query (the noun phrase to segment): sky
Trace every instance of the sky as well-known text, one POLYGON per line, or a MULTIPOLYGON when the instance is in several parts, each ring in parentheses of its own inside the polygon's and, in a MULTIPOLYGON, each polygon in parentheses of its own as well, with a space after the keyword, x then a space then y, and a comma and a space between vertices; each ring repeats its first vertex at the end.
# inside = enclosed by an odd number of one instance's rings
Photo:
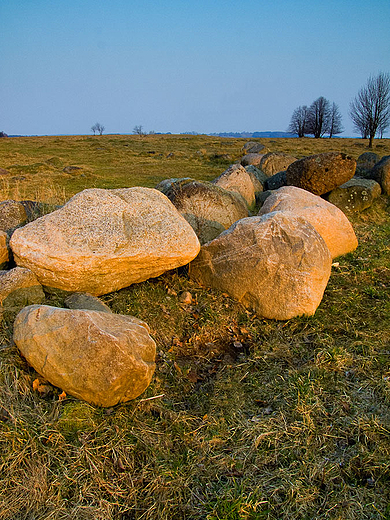
POLYGON ((286 131, 295 107, 309 105, 321 95, 338 105, 343 116, 344 136, 356 136, 348 114, 349 104, 371 75, 390 71, 390 0, 384 0, 48 0, 0 0, 0 22, 2 41, 0 53, 0 130, 8 134, 39 135, 90 134, 93 123, 100 122, 105 128, 105 133, 131 133, 136 125, 142 125, 145 131, 180 133, 191 132, 206 133, 256 131, 286 131))

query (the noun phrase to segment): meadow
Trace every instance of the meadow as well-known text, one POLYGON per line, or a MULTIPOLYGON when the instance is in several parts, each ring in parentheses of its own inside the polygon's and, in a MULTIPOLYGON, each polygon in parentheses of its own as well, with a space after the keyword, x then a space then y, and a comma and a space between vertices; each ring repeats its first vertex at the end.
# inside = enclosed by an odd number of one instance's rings
MULTIPOLYGON (((368 210, 350 217, 359 241, 358 250, 336 259, 324 297, 315 315, 279 322, 258 317, 224 294, 197 286, 188 277, 184 267, 101 298, 114 312, 133 315, 146 321, 157 344, 156 372, 147 391, 135 400, 106 410, 61 394, 62 390, 43 383, 37 392, 37 374, 21 357, 12 341, 12 322, 3 320, 0 331, 0 520, 301 520, 328 519, 337 520, 390 519, 390 273, 389 262, 390 238, 389 199, 382 195, 368 210), (181 304, 179 295, 186 290, 194 297, 191 305, 181 304)), ((246 140, 199 136, 104 136, 0 138, 0 166, 9 172, 0 176, 0 199, 32 199, 60 205, 76 192, 88 187, 113 188, 139 185, 152 187, 165 178, 184 176, 210 181, 240 157, 246 140)), ((356 158, 367 149, 367 142, 359 139, 260 139, 269 151, 283 151, 299 157, 325 151, 343 151, 356 158)), ((379 156, 390 155, 390 140, 376 141, 374 150, 379 156)), ((61 294, 47 294, 48 305, 64 306, 61 294)))

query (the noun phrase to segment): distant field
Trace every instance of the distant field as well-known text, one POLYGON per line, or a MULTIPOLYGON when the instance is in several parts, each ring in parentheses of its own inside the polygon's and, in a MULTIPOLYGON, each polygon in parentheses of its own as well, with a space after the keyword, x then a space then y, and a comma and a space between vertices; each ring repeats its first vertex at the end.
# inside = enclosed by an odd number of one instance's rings
MULTIPOLYGON (((61 400, 61 390, 48 385, 42 394, 32 389, 38 375, 19 354, 12 340, 12 322, 3 320, 0 327, 0 520, 390 520, 390 198, 381 195, 369 209, 351 218, 360 245, 357 250, 336 260, 322 301, 314 316, 281 321, 265 320, 225 295, 196 285, 182 268, 101 297, 113 312, 132 315, 146 321, 157 344, 157 368, 149 388, 136 400, 104 410, 68 396, 61 400), (179 296, 185 290, 193 295, 193 305, 180 305, 179 296)), ((213 179, 240 156, 245 139, 183 136, 104 136, 100 137, 49 137, 0 139, 0 166, 10 172, 0 177, 1 198, 30 198, 58 204, 85 187, 153 186, 164 178, 193 176, 199 179, 213 179), (62 170, 70 166, 80 167, 67 173, 62 170)), ((285 151, 298 157, 324 151, 343 151, 356 158, 367 150, 367 142, 356 139, 260 139, 270 151, 285 151)), ((373 149, 380 155, 390 155, 390 140, 382 140, 373 149)), ((63 296, 50 294, 45 303, 63 307, 63 296)))
MULTIPOLYGON (((6 169, 10 174, 0 176, 0 199, 31 199, 45 202, 60 203, 84 188, 96 187, 105 188, 131 187, 137 185, 153 187, 163 179, 174 177, 193 177, 200 180, 210 180, 218 176, 230 164, 242 156, 242 147, 249 139, 224 138, 204 136, 165 135, 131 136, 102 135, 104 136, 30 137, 10 138, 0 139, 0 168, 6 169)), ((367 150, 368 142, 360 139, 296 139, 253 139, 264 144, 268 151, 283 151, 299 158, 306 155, 328 151, 339 151, 347 153, 355 158, 367 150)), ((390 139, 376 140, 374 151, 381 156, 390 154, 390 139)))

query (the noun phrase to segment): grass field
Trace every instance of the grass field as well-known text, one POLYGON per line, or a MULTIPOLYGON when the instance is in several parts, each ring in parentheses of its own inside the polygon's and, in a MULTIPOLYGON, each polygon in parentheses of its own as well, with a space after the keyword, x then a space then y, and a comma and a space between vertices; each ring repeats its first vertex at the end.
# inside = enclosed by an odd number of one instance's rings
MULTIPOLYGON (((150 135, 142 137, 137 136, 105 135, 101 136, 41 137, 28 137, 0 139, 0 167, 8 171, 7 175, 0 175, 0 200, 9 199, 30 199, 48 202, 61 203, 82 189, 91 187, 112 188, 139 186, 153 187, 162 180, 168 178, 193 177, 199 180, 210 180, 218 176, 233 162, 242 156, 242 147, 248 139, 239 139, 199 136, 173 135, 150 135)), ((367 140, 355 139, 261 139, 268 151, 283 151, 298 158, 315 153, 330 151, 340 151, 348 154, 355 158, 367 150, 367 140)), ((390 155, 390 139, 376 141, 374 152, 381 156, 390 155)))
MULTIPOLYGON (((3 321, 0 336, 0 520, 181 520, 298 520, 331 519, 337 520, 390 519, 390 238, 389 199, 382 195, 371 208, 351 219, 360 244, 357 250, 336 260, 325 295, 315 315, 282 322, 263 319, 219 292, 200 288, 188 279, 185 267, 103 297, 114 312, 133 315, 148 322, 157 345, 157 368, 149 389, 135 400, 106 410, 69 397, 60 399, 61 390, 47 385, 39 392, 32 389, 37 375, 22 359, 12 341, 12 323, 3 321), (185 290, 193 295, 193 305, 180 305, 179 296, 185 290)), ((11 173, 2 176, 1 198, 34 198, 58 204, 84 187, 153 186, 163 178, 192 176, 201 179, 213 179, 240 156, 245 140, 181 136, 104 136, 100 137, 56 137, 0 139, 0 166, 11 173), (81 170, 62 172, 66 166, 79 166, 81 170)), ((345 151, 356 158, 366 150, 367 143, 356 139, 261 140, 270 151, 285 151, 298 157, 328 150, 345 151)), ((385 139, 373 150, 380 155, 390 155, 390 143, 385 139)), ((49 305, 64 305, 60 296, 47 296, 49 305)))

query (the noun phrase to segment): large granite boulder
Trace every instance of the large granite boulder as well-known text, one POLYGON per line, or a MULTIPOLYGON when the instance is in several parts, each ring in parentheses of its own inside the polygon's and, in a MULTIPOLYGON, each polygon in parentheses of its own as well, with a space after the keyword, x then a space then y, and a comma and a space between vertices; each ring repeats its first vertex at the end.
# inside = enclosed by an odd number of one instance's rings
POLYGON ((88 292, 96 296, 108 293, 161 274, 167 271, 188 263, 197 255, 200 245, 195 233, 191 227, 165 195, 154 189, 136 187, 132 188, 108 190, 100 189, 87 189, 77 194, 61 208, 36 220, 13 233, 10 243, 17 264, 30 269, 36 274, 41 284, 71 292, 88 292))
POLYGON ((67 393, 96 405, 107 407, 136 398, 147 388, 150 383, 155 367, 156 344, 150 336, 147 324, 133 317, 97 311, 77 309, 62 309, 44 305, 33 305, 24 308, 17 316, 14 325, 14 340, 21 353, 35 370, 52 384, 62 389, 67 393))
POLYGON ((385 195, 390 195, 390 156, 384 156, 371 170, 369 173, 369 178, 374 180, 380 184, 382 190, 385 195))
POLYGON ((9 260, 9 253, 7 243, 7 235, 4 231, 0 231, 0 269, 3 269, 7 264, 9 260))
POLYGON ((332 190, 351 179, 354 175, 356 167, 356 160, 343 153, 329 152, 319 154, 303 158, 290 164, 287 169, 287 175, 286 179, 287 185, 297 186, 318 195, 324 194, 332 190))
POLYGON ((28 305, 41 303, 45 300, 45 295, 42 287, 34 273, 28 269, 19 267, 6 271, 0 271, 0 316, 6 315, 11 316, 16 314, 24 307, 28 305))
POLYGON ((242 166, 237 164, 233 164, 218 177, 212 181, 212 183, 227 190, 239 193, 245 200, 249 208, 253 208, 255 204, 255 195, 256 189, 254 183, 254 175, 249 172, 242 166))
POLYGON ((281 152, 271 152, 264 155, 260 163, 259 167, 264 173, 267 177, 271 177, 279 172, 284 171, 288 168, 288 166, 297 160, 297 158, 281 152))
POLYGON ((283 187, 273 192, 265 201, 259 212, 259 216, 276 211, 289 212, 294 215, 306 219, 316 230, 324 240, 330 251, 332 258, 335 258, 339 256, 355 250, 358 244, 356 236, 352 226, 345 214, 338 208, 320 197, 302 189, 290 186, 291 187, 283 187))
POLYGON ((371 179, 362 178, 354 176, 354 177, 329 193, 326 197, 328 201, 336 206, 345 213, 358 212, 362 211, 371 206, 374 199, 381 195, 382 190, 379 183, 371 179))
POLYGON ((212 240, 238 220, 248 216, 248 209, 245 200, 236 192, 230 191, 208 182, 200 182, 193 179, 186 178, 182 179, 170 179, 162 181, 157 187, 168 197, 182 215, 192 227, 198 237, 201 245, 212 240))
POLYGON ((264 317, 272 319, 285 320, 301 315, 312 315, 320 303, 331 272, 331 255, 324 241, 311 224, 302 218, 293 216, 291 212, 275 212, 266 215, 242 219, 214 240, 202 247, 199 255, 190 265, 190 276, 202 285, 223 291, 264 317))

